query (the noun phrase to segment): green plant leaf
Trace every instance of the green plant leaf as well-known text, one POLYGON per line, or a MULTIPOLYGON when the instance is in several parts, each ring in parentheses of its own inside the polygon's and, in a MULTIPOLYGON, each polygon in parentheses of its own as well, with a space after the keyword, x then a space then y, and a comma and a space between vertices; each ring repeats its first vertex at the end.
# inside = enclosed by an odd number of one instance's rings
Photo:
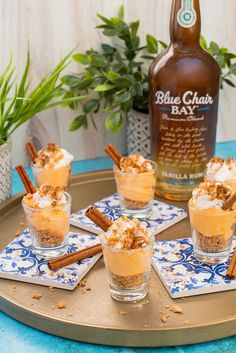
POLYGON ((72 122, 70 126, 69 131, 75 131, 82 127, 87 128, 87 117, 84 113, 83 115, 77 116, 72 122))
POLYGON ((210 42, 209 50, 212 54, 213 55, 218 55, 219 53, 220 48, 219 47, 217 43, 213 41, 210 42))
POLYGON ((94 91, 97 92, 102 92, 109 91, 115 88, 115 86, 110 84, 102 84, 104 85, 100 85, 96 87, 94 91))
POLYGON ((116 87, 123 88, 129 88, 131 86, 133 82, 129 79, 125 77, 119 77, 121 78, 114 79, 113 82, 116 87))
POLYGON ((153 53, 153 54, 158 52, 158 46, 157 39, 151 35, 149 34, 147 34, 146 39, 147 46, 147 50, 149 53, 153 53))
POLYGON ((200 38, 200 44, 203 49, 207 50, 207 44, 206 40, 202 35, 200 38))
POLYGON ((124 19, 124 5, 121 5, 119 9, 119 10, 118 14, 119 18, 124 19))
POLYGON ((119 32, 115 29, 105 29, 103 32, 104 35, 106 36, 111 37, 119 35, 119 32))
POLYGON ((80 64, 85 65, 89 64, 89 56, 83 53, 78 53, 73 55, 73 59, 80 64))
POLYGON ((123 103, 127 101, 128 100, 130 100, 131 96, 131 95, 129 91, 130 90, 123 90, 121 91, 116 93, 115 96, 115 101, 118 103, 123 103))
POLYGON ((232 87, 236 87, 236 86, 231 80, 224 78, 223 77, 223 81, 227 83, 228 85, 232 87))
POLYGON ((139 21, 135 21, 131 23, 130 26, 131 32, 131 36, 133 39, 134 40, 137 35, 137 34, 139 27, 140 22, 139 21))
POLYGON ((122 116, 121 116, 120 112, 116 111, 118 112, 111 113, 113 114, 107 116, 106 119, 105 124, 106 128, 111 130, 111 131, 115 133, 115 132, 119 131, 122 126, 123 122, 122 116))
POLYGON ((234 75, 236 75, 236 63, 235 63, 231 65, 230 69, 230 73, 234 75))
POLYGON ((84 103, 83 107, 83 111, 84 113, 88 113, 95 112, 97 109, 99 105, 99 100, 95 99, 92 99, 90 100, 85 103, 84 103))
POLYGON ((120 77, 119 73, 118 73, 114 71, 109 71, 106 73, 105 71, 104 76, 110 81, 112 81, 118 78, 120 78, 120 77))
POLYGON ((103 43, 102 45, 101 43, 101 46, 105 54, 110 55, 114 54, 115 50, 115 48, 108 44, 103 43))
POLYGON ((158 44, 159 42, 160 44, 162 47, 162 48, 166 49, 168 46, 164 41, 158 40, 158 44))

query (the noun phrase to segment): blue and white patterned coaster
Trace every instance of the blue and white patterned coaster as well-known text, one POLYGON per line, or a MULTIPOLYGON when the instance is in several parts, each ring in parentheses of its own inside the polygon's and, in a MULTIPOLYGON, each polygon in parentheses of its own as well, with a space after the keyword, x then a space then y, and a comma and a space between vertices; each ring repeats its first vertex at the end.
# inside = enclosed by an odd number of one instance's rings
MULTIPOLYGON (((92 257, 53 272, 48 269, 47 260, 36 256, 32 248, 32 244, 30 236, 27 230, 26 230, 5 247, 5 248, 0 254, 0 278, 4 278, 42 285, 55 287, 65 289, 72 290, 76 287, 78 283, 87 273, 96 262, 100 258, 101 254, 92 257)), ((91 246, 98 244, 100 242, 98 236, 70 232, 69 237, 68 253, 72 252, 91 246)))
MULTIPOLYGON (((193 256, 193 247, 191 238, 184 238, 172 241, 163 241, 155 242, 153 258, 153 266, 155 270, 165 286, 171 297, 176 298, 184 297, 236 289, 236 280, 230 280, 225 277, 229 263, 230 261, 216 265, 208 265, 200 262, 193 256)), ((236 237, 233 241, 232 250, 236 245, 236 237)))
MULTIPOLYGON (((159 233, 180 221, 187 217, 187 212, 183 209, 161 202, 155 200, 154 202, 152 216, 142 221, 143 221, 147 228, 151 228, 155 235, 159 233)), ((112 221, 115 220, 121 216, 119 203, 119 198, 118 194, 114 194, 95 203, 92 205, 97 208, 107 217, 112 221)), ((99 227, 84 215, 87 208, 80 211, 76 212, 71 215, 70 224, 77 227, 93 233, 98 234, 100 231, 99 227)))

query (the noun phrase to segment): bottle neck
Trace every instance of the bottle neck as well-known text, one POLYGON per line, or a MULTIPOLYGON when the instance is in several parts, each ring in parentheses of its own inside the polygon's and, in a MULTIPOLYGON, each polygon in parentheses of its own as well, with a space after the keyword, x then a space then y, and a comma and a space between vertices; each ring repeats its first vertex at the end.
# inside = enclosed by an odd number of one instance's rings
POLYGON ((199 47, 200 36, 201 30, 201 22, 200 7, 199 0, 173 0, 172 5, 170 24, 170 38, 173 45, 182 48, 190 48, 199 47))

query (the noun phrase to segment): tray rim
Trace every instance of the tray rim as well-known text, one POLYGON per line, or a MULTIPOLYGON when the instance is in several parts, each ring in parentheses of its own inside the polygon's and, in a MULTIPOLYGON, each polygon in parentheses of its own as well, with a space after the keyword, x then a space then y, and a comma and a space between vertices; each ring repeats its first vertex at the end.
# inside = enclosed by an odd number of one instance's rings
MULTIPOLYGON (((125 332, 127 337, 123 343, 122 341, 122 346, 131 347, 155 347, 179 345, 183 345, 204 342, 231 336, 236 334, 235 326, 236 320, 236 315, 230 316, 220 321, 215 320, 210 323, 184 326, 183 324, 177 327, 160 327, 158 328, 150 327, 143 329, 130 330, 94 324, 78 323, 71 319, 61 319, 39 312, 32 308, 26 308, 18 303, 17 300, 4 292, 0 289, 0 307, 3 312, 15 319, 27 325, 35 328, 39 330, 66 338, 76 339, 69 334, 58 334, 53 327, 48 329, 40 326, 40 319, 42 322, 55 323, 63 328, 69 325, 74 328, 78 328, 82 331, 89 329, 91 332, 89 339, 83 339, 83 333, 78 334, 78 340, 90 343, 110 345, 117 346, 121 346, 121 335, 125 332), (140 344, 140 337, 148 335, 148 343, 140 344), (183 330, 189 333, 184 343, 181 339, 183 330), (104 338, 100 338, 101 333, 105 331, 109 332, 109 337, 104 338), (162 336, 159 344, 155 336, 159 331, 162 336), (209 338, 205 332, 206 328, 212 332, 209 338), (173 335, 172 339, 164 337, 170 333, 173 335), (93 331, 96 331, 96 335, 92 335, 93 331), (37 320, 32 320, 35 316, 37 320), (23 312, 23 318, 20 316, 23 312), (137 339, 137 343, 133 342, 137 339)), ((114 179, 112 170, 106 170, 89 172, 73 175, 72 182, 73 186, 87 184, 98 181, 110 180, 114 179)), ((26 192, 19 192, 4 202, 0 206, 0 212, 6 214, 14 207, 18 206, 20 199, 26 192)))

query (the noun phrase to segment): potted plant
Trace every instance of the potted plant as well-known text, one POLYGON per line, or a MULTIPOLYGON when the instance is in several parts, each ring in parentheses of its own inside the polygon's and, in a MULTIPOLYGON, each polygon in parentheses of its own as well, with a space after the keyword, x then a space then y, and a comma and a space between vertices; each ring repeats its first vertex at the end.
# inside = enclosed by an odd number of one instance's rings
MULTIPOLYGON (((97 15, 103 23, 96 28, 103 30, 104 36, 113 39, 114 44, 101 43, 101 51, 90 49, 83 53, 78 53, 73 56, 73 59, 80 64, 84 65, 83 73, 67 75, 62 78, 66 91, 64 98, 71 98, 79 95, 88 94, 90 96, 80 102, 83 113, 75 117, 70 127, 70 131, 74 131, 82 127, 87 129, 89 119, 96 128, 96 117, 98 113, 103 112, 106 114, 105 124, 106 128, 116 132, 120 129, 124 121, 127 120, 127 145, 129 153, 135 153, 139 152, 149 158, 150 152, 149 128, 150 124, 148 102, 148 70, 151 60, 162 50, 167 47, 167 44, 149 34, 146 35, 146 41, 145 45, 140 45, 140 38, 138 34, 139 24, 138 20, 128 24, 124 20, 124 11, 123 6, 121 6, 118 17, 106 18, 101 15, 97 15)), ((236 87, 231 79, 236 73, 236 63, 233 63, 236 55, 229 52, 227 48, 220 48, 217 43, 212 41, 208 47, 206 40, 202 36, 201 44, 209 53, 213 55, 219 64, 222 70, 222 88, 225 83, 231 86, 236 87)), ((69 103, 70 108, 75 109, 78 105, 76 102, 69 103)))
MULTIPOLYGON (((26 63, 19 85, 16 84, 15 79, 15 69, 12 64, 12 57, 11 57, 8 65, 5 69, 0 77, 0 202, 5 200, 11 193, 11 134, 20 126, 40 112, 59 104, 71 102, 69 98, 61 98, 63 93, 61 81, 59 79, 60 74, 69 63, 68 60, 72 53, 70 53, 57 64, 54 69, 53 69, 42 78, 38 85, 30 90, 29 72, 30 62, 30 54, 28 50, 26 63)), ((81 97, 74 97, 73 102, 77 99, 81 99, 81 97)))

